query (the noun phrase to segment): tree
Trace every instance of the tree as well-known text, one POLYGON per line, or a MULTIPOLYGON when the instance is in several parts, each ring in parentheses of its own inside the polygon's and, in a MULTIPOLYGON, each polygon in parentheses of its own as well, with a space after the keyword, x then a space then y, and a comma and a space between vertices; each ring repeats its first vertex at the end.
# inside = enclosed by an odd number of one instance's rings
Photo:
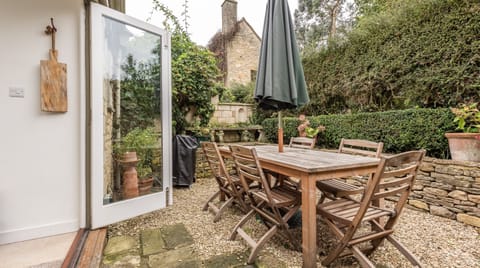
MULTIPOLYGON (((188 34, 179 21, 165 5, 156 0, 153 0, 155 10, 162 12, 166 18, 163 25, 172 32, 171 44, 172 70, 172 101, 173 109, 172 113, 174 126, 176 133, 182 133, 189 125, 186 119, 186 115, 190 115, 199 120, 201 127, 207 126, 214 111, 214 107, 211 103, 211 98, 219 94, 223 89, 218 80, 221 74, 218 68, 214 55, 205 48, 199 46, 192 42, 188 34)), ((186 17, 188 2, 184 1, 185 15, 186 17)), ((185 22, 185 26, 189 25, 185 22)))
POLYGON ((355 10, 355 3, 347 0, 299 0, 299 7, 295 12, 295 23, 297 38, 301 49, 305 52, 309 52, 327 44, 329 40, 333 40, 337 35, 343 35, 346 31, 352 27, 354 20, 355 10))
POLYGON ((390 7, 396 2, 401 1, 399 0, 355 0, 357 15, 357 19, 368 16, 372 15, 377 14, 388 9, 388 7, 390 7))
POLYGON ((153 77, 158 76, 159 72, 155 72, 156 69, 153 63, 147 63, 137 62, 132 55, 128 55, 127 58, 126 63, 121 66, 124 75, 122 77, 122 88, 120 96, 121 99, 120 104, 122 116, 120 122, 120 128, 123 133, 127 133, 136 128, 146 128, 153 125, 155 114, 159 114, 158 109, 155 109, 156 104, 159 100, 155 95, 155 85, 153 77))

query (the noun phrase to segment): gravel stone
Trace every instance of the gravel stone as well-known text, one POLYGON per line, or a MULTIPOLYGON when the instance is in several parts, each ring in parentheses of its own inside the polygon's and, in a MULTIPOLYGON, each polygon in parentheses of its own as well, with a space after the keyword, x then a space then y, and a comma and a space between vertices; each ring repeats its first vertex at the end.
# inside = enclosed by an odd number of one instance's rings
MULTIPOLYGON (((194 239, 193 248, 202 262, 214 256, 241 252, 250 252, 246 243, 239 236, 233 241, 229 240, 230 233, 243 214, 234 206, 228 209, 217 223, 213 223, 213 214, 207 211, 201 211, 206 199, 217 190, 216 181, 211 177, 198 177, 192 187, 173 189, 174 199, 172 206, 109 226, 108 231, 108 237, 123 235, 133 236, 138 238, 141 231, 176 224, 183 223, 194 239)), ((449 219, 432 215, 426 212, 414 210, 407 207, 403 211, 395 231, 394 236, 419 258, 426 267, 480 267, 480 229, 449 219)), ((265 246, 259 255, 259 259, 269 256, 273 256, 290 267, 302 267, 302 256, 301 252, 289 249, 289 243, 275 235, 265 246)), ((372 261, 379 267, 411 267, 411 265, 388 241, 371 256, 372 261)), ((318 247, 317 267, 322 267, 320 263, 332 248, 333 242, 333 236, 323 222, 319 220, 317 231, 318 247)), ((255 237, 259 237, 266 230, 264 225, 252 218, 244 228, 255 237)), ((357 261, 353 258, 344 258, 334 263, 332 267, 360 267, 357 261)), ((301 239, 301 228, 294 228, 294 233, 301 239)))

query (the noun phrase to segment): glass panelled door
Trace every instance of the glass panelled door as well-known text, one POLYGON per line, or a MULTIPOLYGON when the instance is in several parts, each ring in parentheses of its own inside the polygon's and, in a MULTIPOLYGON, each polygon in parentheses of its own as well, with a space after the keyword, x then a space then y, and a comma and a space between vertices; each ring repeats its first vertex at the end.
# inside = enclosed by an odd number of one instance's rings
POLYGON ((163 30, 92 2, 91 7, 91 92, 90 96, 91 126, 91 193, 92 228, 96 228, 161 208, 166 206, 171 194, 171 131, 170 42, 169 35, 163 30))

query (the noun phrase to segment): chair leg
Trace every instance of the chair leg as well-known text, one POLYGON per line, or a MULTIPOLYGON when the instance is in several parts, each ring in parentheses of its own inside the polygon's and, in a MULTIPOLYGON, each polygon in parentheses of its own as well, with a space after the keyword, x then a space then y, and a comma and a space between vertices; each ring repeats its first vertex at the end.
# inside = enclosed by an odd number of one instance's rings
POLYGON ((220 190, 218 191, 211 196, 206 202, 202 210, 205 211, 207 211, 209 206, 209 203, 213 201, 216 197, 220 195, 221 191, 220 190))
POLYGON ((247 259, 247 264, 253 264, 258 254, 263 247, 266 242, 277 232, 278 228, 276 225, 275 225, 266 232, 258 241, 254 247, 253 245, 252 251, 249 256, 248 261, 247 259))
POLYGON ((219 209, 215 216, 213 221, 214 223, 218 221, 225 210, 231 205, 234 200, 234 197, 230 197, 227 201, 225 201, 219 209))
POLYGON ((290 230, 290 229, 287 222, 297 212, 300 206, 301 205, 297 205, 297 206, 289 210, 282 218, 283 222, 281 222, 281 228, 284 228, 284 230, 288 239, 292 244, 295 249, 301 251, 301 245, 298 240, 299 239, 295 239, 295 238, 290 230))
POLYGON ((332 251, 327 256, 321 263, 323 264, 321 265, 327 266, 331 264, 340 254, 344 249, 345 249, 346 245, 340 244, 332 251))
POLYGON ((401 243, 396 239, 389 235, 388 237, 387 235, 387 240, 399 250, 412 264, 419 267, 423 267, 423 266, 416 256, 415 256, 401 243))
POLYGON ((246 204, 247 196, 243 190, 239 190, 238 192, 238 196, 236 198, 235 202, 240 206, 240 210, 245 213, 249 212, 250 206, 246 204))
POLYGON ((352 252, 354 257, 358 260, 361 266, 365 268, 375 268, 376 266, 368 259, 366 255, 364 255, 362 251, 356 246, 353 246, 350 248, 352 252))
POLYGON ((229 240, 234 240, 236 236, 237 232, 237 230, 243 226, 254 214, 255 216, 255 212, 252 208, 237 224, 234 228, 230 236, 229 240))
POLYGON ((238 201, 241 211, 244 213, 248 212, 250 208, 245 201, 245 199, 241 196, 238 201))
POLYGON ((318 205, 322 204, 324 202, 325 198, 325 194, 322 192, 321 191, 321 195, 319 200, 317 204, 318 205))

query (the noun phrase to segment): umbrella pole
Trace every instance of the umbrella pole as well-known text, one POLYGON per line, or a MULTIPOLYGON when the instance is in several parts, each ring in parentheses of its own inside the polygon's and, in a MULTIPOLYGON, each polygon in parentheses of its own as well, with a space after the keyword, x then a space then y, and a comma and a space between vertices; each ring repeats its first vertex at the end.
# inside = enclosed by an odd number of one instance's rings
POLYGON ((283 125, 281 111, 279 111, 278 114, 278 150, 279 152, 283 152, 283 125))

